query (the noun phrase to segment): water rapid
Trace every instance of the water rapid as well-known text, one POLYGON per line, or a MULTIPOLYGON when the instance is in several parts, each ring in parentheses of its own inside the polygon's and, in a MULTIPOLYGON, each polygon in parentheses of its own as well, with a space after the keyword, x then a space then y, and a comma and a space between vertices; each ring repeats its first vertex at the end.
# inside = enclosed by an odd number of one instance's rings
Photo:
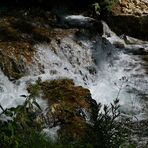
MULTIPOLYGON (((132 117, 134 119, 140 119, 147 118, 146 114, 148 91, 148 79, 146 69, 147 62, 143 61, 143 57, 148 53, 148 43, 137 40, 135 43, 135 39, 128 37, 129 44, 125 40, 123 36, 119 37, 113 32, 109 28, 103 21, 104 29, 104 33, 102 37, 95 33, 93 33, 86 29, 81 29, 76 31, 76 33, 71 33, 63 37, 57 39, 53 39, 49 45, 45 43, 35 45, 36 50, 36 54, 34 56, 34 68, 30 70, 30 74, 17 80, 14 82, 10 81, 0 70, 0 103, 4 108, 8 108, 12 106, 16 106, 23 103, 24 99, 21 95, 28 95, 26 88, 28 83, 33 83, 40 77, 42 81, 54 79, 66 78, 73 79, 76 85, 80 85, 89 89, 92 95, 92 98, 99 102, 103 104, 110 104, 114 99, 119 98, 121 106, 120 110, 124 115, 132 117)), ((44 101, 38 101, 42 104, 44 101)))

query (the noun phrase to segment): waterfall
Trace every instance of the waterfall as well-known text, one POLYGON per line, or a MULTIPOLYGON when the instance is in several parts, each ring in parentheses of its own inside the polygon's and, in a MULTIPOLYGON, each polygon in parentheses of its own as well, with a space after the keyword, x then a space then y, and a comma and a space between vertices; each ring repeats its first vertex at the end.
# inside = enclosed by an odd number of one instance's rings
POLYGON ((21 94, 25 95, 27 94, 27 90, 26 92, 25 87, 23 84, 23 81, 22 84, 18 85, 19 84, 15 84, 8 79, 3 73, 0 69, 0 104, 2 105, 4 109, 12 107, 16 107, 18 105, 23 103, 24 102, 24 98, 20 96, 23 95, 21 94))
MULTIPOLYGON (((142 97, 142 93, 148 96, 148 78, 144 68, 142 67, 141 63, 142 61, 140 56, 131 54, 131 49, 138 52, 141 47, 147 50, 148 48, 148 44, 146 43, 140 42, 139 45, 131 44, 127 44, 123 38, 118 36, 110 30, 108 26, 103 21, 104 29, 104 33, 101 38, 97 33, 92 34, 92 32, 86 29, 76 30, 76 33, 72 33, 58 39, 53 39, 49 45, 45 43, 35 45, 36 50, 36 54, 34 56, 34 68, 30 70, 30 75, 24 77, 14 82, 10 81, 0 70, 0 104, 5 108, 18 105, 23 103, 24 99, 21 95, 28 95, 26 88, 28 83, 33 83, 40 77, 42 81, 55 79, 66 78, 73 79, 76 85, 80 85, 90 90, 93 99, 104 104, 109 104, 118 97, 120 101, 121 107, 121 112, 128 116, 135 116, 140 119, 145 117, 145 113, 143 110, 145 106, 146 102, 142 97), (118 44, 122 45, 122 48, 114 48, 118 44)), ((44 102, 40 101, 41 105, 44 102)))

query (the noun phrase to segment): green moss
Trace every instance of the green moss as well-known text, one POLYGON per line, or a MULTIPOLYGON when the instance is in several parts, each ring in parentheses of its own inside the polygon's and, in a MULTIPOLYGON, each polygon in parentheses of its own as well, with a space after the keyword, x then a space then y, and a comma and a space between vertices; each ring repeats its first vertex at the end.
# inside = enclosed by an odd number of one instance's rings
POLYGON ((90 113, 92 113, 92 105, 90 93, 88 89, 85 89, 79 86, 75 86, 73 81, 68 79, 60 79, 58 80, 47 81, 43 82, 39 81, 34 85, 30 85, 28 88, 29 93, 30 91, 31 97, 35 90, 35 92, 39 90, 42 94, 42 97, 47 100, 52 113, 52 117, 56 120, 55 124, 61 123, 62 127, 62 128, 59 133, 60 137, 64 137, 64 135, 63 134, 69 132, 67 131, 72 131, 69 133, 69 137, 73 138, 73 139, 81 137, 83 135, 84 137, 84 131, 87 125, 86 121, 85 120, 85 114, 82 109, 84 109, 90 113))
POLYGON ((50 104, 52 103, 50 102, 57 103, 60 101, 63 101, 69 103, 73 103, 73 105, 77 105, 85 107, 89 107, 89 100, 91 97, 90 93, 88 89, 85 89, 80 86, 75 86, 73 81, 68 79, 60 79, 58 80, 54 80, 50 81, 40 82, 39 84, 31 85, 30 86, 28 89, 31 94, 32 92, 32 88, 34 87, 38 87, 35 85, 40 85, 40 88, 42 92, 44 100, 45 99, 47 99, 50 104))

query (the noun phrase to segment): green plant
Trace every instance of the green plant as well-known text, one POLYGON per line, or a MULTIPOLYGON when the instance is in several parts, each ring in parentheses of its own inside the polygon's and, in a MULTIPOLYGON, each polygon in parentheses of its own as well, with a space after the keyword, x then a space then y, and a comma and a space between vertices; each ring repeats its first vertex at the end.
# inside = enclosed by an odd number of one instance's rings
POLYGON ((101 10, 99 3, 98 4, 97 2, 93 4, 94 10, 97 15, 101 14, 100 13, 100 8, 101 10))
POLYGON ((95 9, 96 14, 98 14, 99 11, 101 14, 103 14, 111 12, 113 5, 114 5, 119 1, 117 0, 97 0, 93 5, 95 9))
POLYGON ((88 142, 89 140, 91 144, 92 142, 93 147, 111 148, 116 148, 118 147, 127 140, 127 130, 125 130, 124 123, 117 121, 117 117, 118 119, 120 115, 120 113, 118 110, 120 106, 119 105, 119 101, 120 100, 116 99, 110 107, 106 105, 104 105, 103 112, 101 112, 101 104, 98 104, 98 108, 96 112, 96 116, 94 116, 94 122, 92 128, 88 129, 87 135, 88 133, 89 137, 85 139, 87 139, 88 142), (89 138, 90 137, 92 138, 89 138))
MULTIPOLYGON (((36 122, 36 117, 41 113, 41 109, 39 105, 36 101, 35 97, 26 96, 26 99, 22 106, 21 104, 15 108, 13 107, 8 109, 4 109, 1 105, 0 107, 2 111, 2 112, 0 115, 1 116, 3 116, 6 120, 5 122, 1 121, 0 122, 0 147, 15 147, 13 148, 22 147, 30 147, 31 145, 31 143, 35 143, 35 138, 38 137, 38 140, 43 141, 43 138, 39 136, 42 129, 42 127, 40 123, 36 122), (11 119, 12 120, 7 120, 7 119, 11 119)), ((44 143, 46 142, 44 139, 44 143)))
MULTIPOLYGON (((95 147, 102 148, 117 148, 122 146, 128 143, 128 135, 129 133, 124 124, 124 122, 119 122, 121 121, 117 120, 120 116, 119 107, 119 101, 117 98, 110 106, 104 105, 103 112, 101 109, 101 104, 98 104, 98 106, 95 112, 94 111, 93 122, 90 124, 86 124, 88 125, 84 127, 84 134, 80 137, 73 137, 73 133, 71 133, 71 129, 69 132, 63 131, 62 132, 62 137, 58 140, 63 140, 59 142, 61 142, 66 147, 70 146, 75 148, 80 147, 97 148, 95 147)), ((129 144, 129 148, 131 145, 132 144, 129 144)))

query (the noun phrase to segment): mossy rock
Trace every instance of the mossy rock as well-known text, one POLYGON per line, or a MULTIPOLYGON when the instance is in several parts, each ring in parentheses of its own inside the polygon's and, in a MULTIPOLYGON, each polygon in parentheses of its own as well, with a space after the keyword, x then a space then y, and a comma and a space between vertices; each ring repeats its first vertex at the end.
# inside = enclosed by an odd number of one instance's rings
MULTIPOLYGON (((35 54, 35 50, 34 45, 38 43, 42 43, 45 42, 49 43, 50 42, 50 38, 53 37, 52 30, 48 23, 48 19, 45 17, 37 16, 31 17, 33 13, 29 13, 29 10, 22 10, 16 9, 18 10, 12 10, 12 12, 7 14, 3 14, 0 18, 0 67, 1 69, 8 78, 12 80, 22 78, 20 77, 25 76, 30 73, 29 69, 33 64, 33 58, 35 54)), ((46 11, 41 12, 46 15, 46 11)))
POLYGON ((33 64, 32 63, 32 59, 35 49, 29 43, 7 42, 1 42, 0 45, 0 67, 5 74, 8 78, 13 79, 18 79, 26 74, 27 74, 28 70, 27 69, 27 65, 33 64))
POLYGON ((108 24, 111 28, 114 31, 119 35, 123 34, 137 38, 145 40, 148 40, 148 3, 147 1, 139 0, 121 0, 123 1, 118 1, 113 7, 110 14, 108 16, 102 17, 108 24))
POLYGON ((38 83, 34 85, 30 85, 28 88, 28 90, 31 94, 33 90, 38 84, 41 87, 39 88, 42 93, 42 98, 48 100, 49 106, 50 106, 56 103, 60 103, 62 104, 64 103, 71 104, 71 107, 75 108, 73 107, 77 106, 82 107, 86 109, 88 109, 90 108, 91 100, 92 100, 91 95, 89 90, 84 88, 80 86, 75 86, 74 82, 72 80, 68 79, 60 79, 56 80, 48 81, 38 83))
POLYGON ((29 91, 31 95, 32 93, 37 94, 37 95, 42 94, 42 98, 48 101, 48 103, 50 110, 49 116, 50 120, 53 118, 54 126, 59 125, 60 123, 61 128, 59 132, 59 136, 64 143, 63 138, 66 133, 69 135, 68 138, 69 140, 70 136, 73 140, 84 136, 88 125, 86 121, 87 114, 90 114, 90 119, 93 114, 94 109, 97 105, 96 102, 91 98, 90 91, 80 86, 75 86, 74 82, 72 80, 68 79, 59 79, 57 80, 56 80, 41 82, 41 80, 38 80, 37 83, 28 87, 28 91, 29 91), (38 93, 33 93, 35 92, 40 92, 38 93))

